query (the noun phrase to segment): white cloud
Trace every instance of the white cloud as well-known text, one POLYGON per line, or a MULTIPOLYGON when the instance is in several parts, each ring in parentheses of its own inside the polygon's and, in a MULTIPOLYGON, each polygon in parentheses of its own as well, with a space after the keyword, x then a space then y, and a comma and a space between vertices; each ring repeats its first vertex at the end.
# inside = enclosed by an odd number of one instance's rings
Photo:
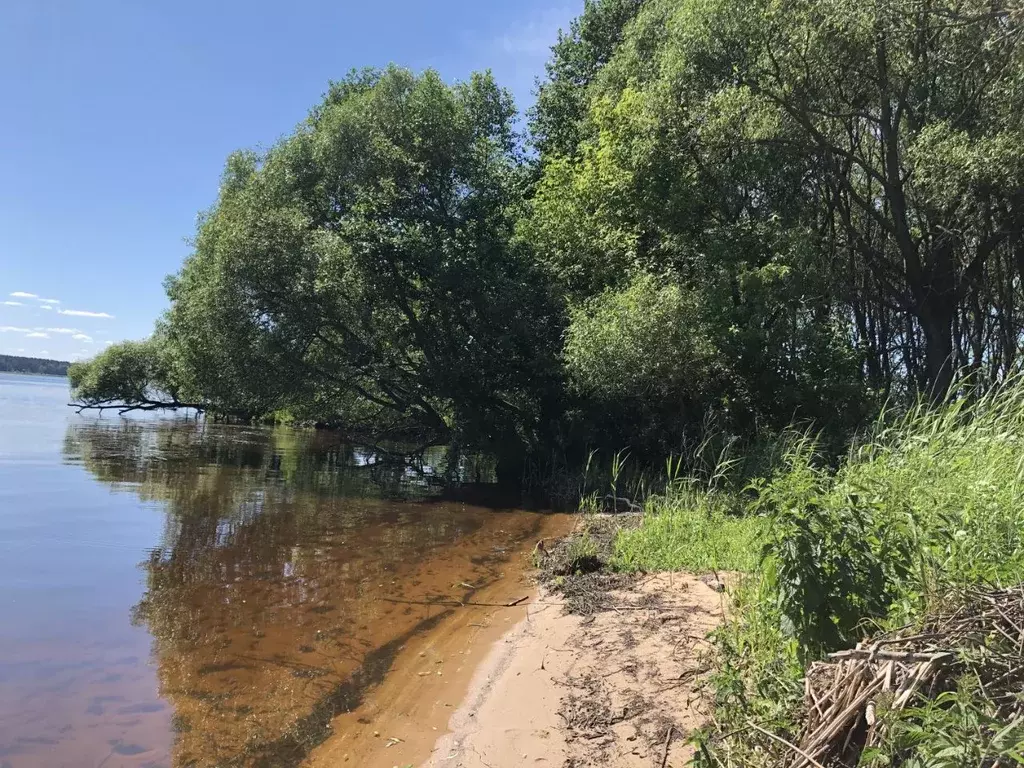
POLYGON ((72 339, 90 343, 93 341, 91 337, 85 334, 77 333, 71 336, 72 339))
POLYGON ((21 302, 13 301, 4 301, 3 304, 9 306, 23 306, 25 305, 21 302))
POLYGON ((10 326, 0 326, 0 332, 14 332, 29 333, 31 329, 27 328, 18 327, 10 326))
POLYGON ((15 350, 15 351, 19 353, 23 352, 26 350, 23 348, 19 348, 15 350))
POLYGON ((552 45, 556 42, 559 29, 567 29, 569 22, 579 10, 567 6, 556 8, 549 8, 537 14, 527 22, 517 25, 498 40, 498 46, 504 53, 514 55, 523 55, 544 60, 548 57, 552 45))
POLYGON ((40 350, 40 353, 38 354, 44 355, 48 355, 49 353, 50 355, 49 350, 40 350))
POLYGON ((75 328, 55 327, 40 328, 38 327, 33 330, 41 331, 45 331, 49 333, 71 335, 83 333, 80 329, 75 328))
POLYGON ((110 341, 109 340, 104 342, 104 345, 107 346, 113 345, 116 342, 110 341))
POLYGON ((44 310, 52 310, 53 308, 52 306, 46 305, 42 305, 40 308, 44 310))
POLYGON ((19 298, 30 298, 34 299, 38 298, 38 295, 30 293, 19 291, 8 294, 12 297, 19 298))
POLYGON ((532 104, 537 78, 545 75, 545 64, 550 55, 550 47, 557 42, 559 29, 568 31, 572 19, 580 13, 581 0, 550 0, 548 8, 516 13, 499 28, 492 27, 490 31, 471 33, 467 30, 464 42, 465 48, 472 51, 480 69, 485 65, 493 70, 496 80, 512 91, 520 109, 532 104))
POLYGON ((114 316, 104 312, 96 312, 77 310, 71 310, 57 309, 58 313, 63 315, 85 317, 109 319, 114 319, 114 316))
POLYGON ((44 305, 50 305, 59 304, 61 300, 55 299, 43 299, 41 298, 37 300, 44 305))
POLYGON ((26 338, 50 338, 49 334, 42 332, 31 332, 26 334, 26 338))

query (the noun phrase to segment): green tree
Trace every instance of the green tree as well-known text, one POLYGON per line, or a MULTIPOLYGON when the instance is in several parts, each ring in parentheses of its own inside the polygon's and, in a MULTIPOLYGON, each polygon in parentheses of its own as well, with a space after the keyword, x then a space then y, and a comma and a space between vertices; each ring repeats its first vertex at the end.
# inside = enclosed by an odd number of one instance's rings
POLYGON ((590 406, 586 410, 588 425, 597 438, 617 435, 639 449, 667 454, 679 449, 678 441, 701 424, 707 412, 716 405, 712 398, 723 370, 722 358, 707 325, 707 312, 699 295, 649 275, 639 275, 621 290, 609 289, 571 309, 564 347, 565 365, 573 390, 590 406))
MULTIPOLYGON (((703 325, 721 356, 722 375, 710 380, 703 402, 727 402, 734 429, 783 424, 795 418, 848 429, 864 415, 866 393, 945 396, 955 369, 970 365, 994 380, 1014 369, 1024 318, 1021 173, 1022 111, 1021 14, 1007 5, 978 2, 838 2, 823 0, 646 0, 620 27, 611 52, 587 58, 578 34, 556 47, 545 92, 557 95, 567 62, 586 61, 574 99, 540 101, 539 117, 564 116, 573 133, 553 142, 545 121, 535 118, 540 175, 519 235, 532 245, 560 292, 576 305, 649 274, 701 298, 703 325)), ((589 5, 580 22, 614 16, 621 4, 610 0, 589 5)))
POLYGON ((0 355, 0 371, 65 376, 70 365, 66 362, 46 359, 6 355, 0 355))
POLYGON ((324 421, 424 431, 435 437, 485 441, 508 437, 529 439, 537 427, 542 396, 558 372, 550 351, 558 333, 542 282, 527 253, 511 241, 520 171, 512 99, 486 74, 449 87, 431 70, 418 76, 402 68, 360 71, 335 84, 299 129, 265 154, 237 153, 229 158, 218 201, 200 222, 191 257, 166 286, 172 304, 159 333, 180 385, 214 410, 260 413, 295 408, 324 421))
POLYGON ((536 105, 530 110, 531 139, 535 147, 544 155, 566 155, 575 151, 581 136, 580 131, 588 110, 587 89, 600 70, 614 55, 622 39, 625 27, 641 8, 644 0, 586 0, 581 15, 572 21, 568 32, 560 32, 546 67, 546 77, 538 84, 536 105))
POLYGON ((69 365, 68 374, 73 396, 80 408, 129 410, 156 410, 168 408, 205 408, 207 404, 200 399, 190 399, 191 393, 184 393, 178 382, 166 339, 159 333, 144 341, 126 341, 111 346, 89 361, 76 362, 69 365))
POLYGON ((860 424, 871 405, 887 397, 946 396, 956 368, 975 368, 979 381, 996 381, 1017 368, 1024 321, 1024 83, 1020 10, 985 0, 591 0, 555 46, 529 121, 534 155, 522 153, 511 98, 486 74, 449 86, 431 71, 418 76, 396 67, 354 73, 331 89, 296 131, 266 153, 237 152, 228 159, 218 200, 200 222, 192 255, 167 285, 172 306, 149 343, 118 348, 74 372, 82 404, 194 403, 217 412, 254 416, 276 412, 368 430, 501 445, 552 440, 662 451, 714 414, 730 432, 750 434, 805 419, 840 436, 860 424))
POLYGON ((828 0, 788 0, 784 2, 734 2, 695 4, 697 25, 707 31, 699 54, 733 67, 732 84, 717 87, 738 91, 752 108, 774 114, 775 129, 762 139, 804 158, 826 244, 835 258, 850 264, 844 288, 857 318, 857 331, 876 357, 895 345, 903 372, 936 397, 946 396, 956 366, 995 363, 995 375, 1013 362, 1021 326, 1019 289, 1024 170, 1019 149, 1024 138, 1020 112, 1024 104, 1024 61, 1021 44, 1022 12, 1002 2, 943 0, 839 3, 828 0), (880 335, 867 325, 883 316, 878 306, 895 308, 899 332, 880 335))
MULTIPOLYGON (((688 350, 706 345, 717 352, 713 376, 666 377, 647 401, 647 409, 625 421, 637 427, 617 437, 632 443, 654 423, 663 425, 662 440, 678 439, 679 422, 664 418, 664 406, 686 402, 725 414, 731 431, 783 426, 798 417, 847 428, 863 414, 863 396, 847 318, 837 306, 827 257, 823 254, 811 192, 806 187, 806 164, 800 155, 760 140, 778 128, 775 112, 729 86, 735 68, 729 59, 716 61, 701 50, 715 40, 692 23, 698 13, 711 13, 707 3, 648 0, 624 28, 622 42, 587 87, 587 108, 575 150, 540 156, 542 174, 518 234, 532 245, 557 287, 575 305, 617 290, 628 304, 646 274, 693 300, 698 323, 664 317, 658 346, 644 351, 658 360, 686 359, 688 350)), ((569 360, 579 360, 582 315, 575 313, 567 338, 574 345, 569 360)))

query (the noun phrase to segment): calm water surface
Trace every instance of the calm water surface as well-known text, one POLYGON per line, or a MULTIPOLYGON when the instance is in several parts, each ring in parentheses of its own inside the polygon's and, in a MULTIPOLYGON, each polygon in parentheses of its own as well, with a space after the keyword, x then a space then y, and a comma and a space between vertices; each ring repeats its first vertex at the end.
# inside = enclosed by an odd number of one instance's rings
MULTIPOLYGON (((463 597, 496 578, 513 550, 534 536, 542 523, 540 514, 439 500, 434 467, 444 470, 443 457, 418 466, 343 444, 331 433, 215 425, 192 421, 80 416, 64 406, 69 396, 64 379, 0 374, 0 768, 296 765, 326 734, 331 715, 357 706, 366 688, 386 675, 394 652, 412 635, 429 630, 452 612, 437 601, 463 597)), ((460 473, 475 477, 478 469, 461 465, 460 473)))

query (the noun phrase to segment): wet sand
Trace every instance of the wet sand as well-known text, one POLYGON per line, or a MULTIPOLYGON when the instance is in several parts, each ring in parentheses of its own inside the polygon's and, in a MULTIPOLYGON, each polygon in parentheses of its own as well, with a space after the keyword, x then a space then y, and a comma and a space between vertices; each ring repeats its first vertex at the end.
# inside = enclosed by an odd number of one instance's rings
MULTIPOLYGON (((342 541, 320 538, 315 559, 296 563, 294 577, 286 581, 250 578, 237 582, 229 603, 220 603, 227 611, 209 611, 218 602, 203 594, 196 599, 197 642, 188 642, 188 627, 180 626, 182 597, 173 601, 175 628, 165 633, 176 639, 158 654, 161 692, 173 703, 178 734, 172 753, 174 765, 208 765, 299 766, 332 734, 345 741, 377 731, 389 738, 377 724, 376 706, 369 702, 372 692, 409 673, 406 660, 412 650, 439 642, 444 665, 429 657, 430 683, 457 676, 456 645, 479 630, 466 624, 503 621, 484 606, 461 607, 465 603, 509 602, 529 594, 519 582, 535 539, 568 528, 557 516, 524 513, 474 512, 476 530, 467 530, 436 551, 422 551, 392 537, 403 533, 387 524, 363 526, 342 541)), ((414 675, 422 689, 427 676, 414 675)), ((393 746, 388 753, 392 765, 397 754, 393 746)))
MULTIPOLYGON (((463 606, 451 606, 451 613, 434 629, 408 640, 395 656, 391 669, 382 682, 368 691, 361 706, 334 718, 331 725, 333 735, 317 748, 303 765, 309 768, 327 768, 349 764, 361 768, 389 768, 422 765, 434 751, 439 737, 445 733, 454 712, 469 693, 475 675, 499 641, 536 609, 538 590, 534 580, 531 554, 534 538, 529 544, 507 560, 493 583, 473 593, 463 606)), ((564 535, 571 526, 571 517, 563 515, 546 516, 536 538, 549 538, 564 535)))

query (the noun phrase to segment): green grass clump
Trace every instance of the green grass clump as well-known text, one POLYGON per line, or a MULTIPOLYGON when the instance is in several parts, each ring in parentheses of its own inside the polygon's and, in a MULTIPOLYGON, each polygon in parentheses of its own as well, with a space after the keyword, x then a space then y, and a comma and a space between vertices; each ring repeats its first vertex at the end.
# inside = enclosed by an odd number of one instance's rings
POLYGON ((580 535, 571 537, 568 542, 566 549, 565 558, 567 562, 567 574, 575 574, 584 573, 596 570, 600 567, 599 550, 599 544, 586 529, 580 535))
POLYGON ((621 571, 671 571, 686 570, 700 573, 720 570, 750 572, 757 566, 766 520, 757 516, 738 516, 730 513, 730 504, 715 494, 671 489, 666 495, 654 497, 646 502, 642 524, 637 528, 620 532, 615 542, 611 567, 621 571))

